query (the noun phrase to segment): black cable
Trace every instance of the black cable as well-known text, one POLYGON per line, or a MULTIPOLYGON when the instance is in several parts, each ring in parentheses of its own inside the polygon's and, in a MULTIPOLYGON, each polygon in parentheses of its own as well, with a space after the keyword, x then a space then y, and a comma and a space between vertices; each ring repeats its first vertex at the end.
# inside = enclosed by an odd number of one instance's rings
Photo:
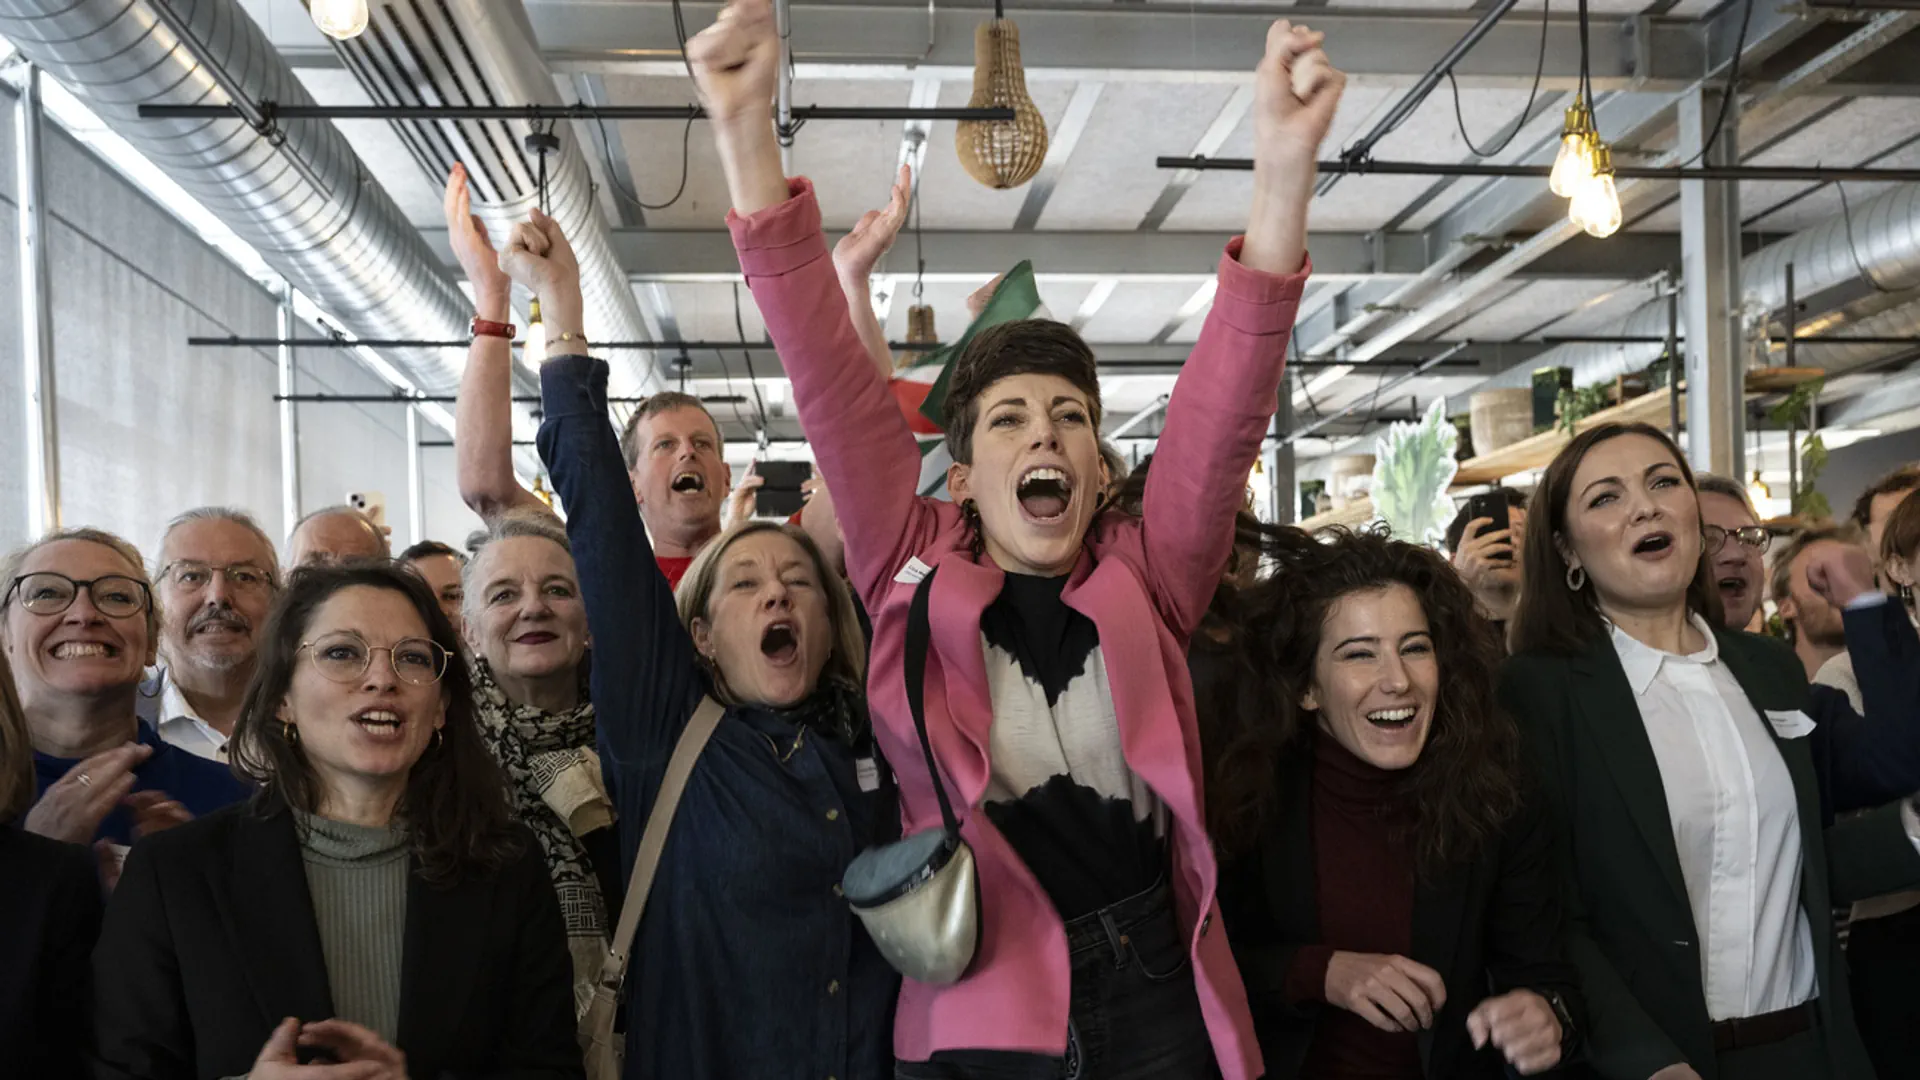
POLYGON ((1886 293, 1891 291, 1880 284, 1868 271, 1855 246, 1850 207, 1843 183, 1835 182, 1835 186, 1840 196, 1843 212, 1843 226, 1846 231, 1849 253, 1860 279, 1877 292, 1886 293))
POLYGON ((1550 0, 1542 6, 1540 46, 1535 75, 1526 104, 1508 132, 1500 139, 1498 145, 1484 151, 1476 147, 1464 124, 1460 91, 1452 67, 1446 73, 1451 89, 1457 126, 1463 141, 1472 155, 1482 158, 1490 158, 1502 153, 1529 119, 1542 81, 1549 25, 1550 0))
POLYGON ((1740 66, 1754 5, 1753 0, 1745 0, 1745 6, 1722 99, 1712 128, 1700 151, 1681 166, 1688 167, 1702 160, 1712 149, 1717 142, 1729 112, 1730 107, 1738 92, 1740 66))
POLYGON ((688 182, 690 161, 690 136, 695 117, 689 117, 683 131, 682 148, 682 169, 674 195, 666 202, 658 205, 646 203, 637 194, 629 190, 619 181, 604 121, 597 113, 594 119, 599 130, 602 155, 609 182, 615 192, 637 207, 649 211, 657 211, 669 208, 676 204, 684 194, 688 182))
MULTIPOLYGON (((743 350, 753 397, 759 417, 760 434, 765 437, 768 425, 768 416, 757 381, 757 375, 753 369, 752 350, 743 350)), ((744 330, 739 283, 735 282, 732 287, 734 314, 737 334, 742 345, 748 344, 744 330)))

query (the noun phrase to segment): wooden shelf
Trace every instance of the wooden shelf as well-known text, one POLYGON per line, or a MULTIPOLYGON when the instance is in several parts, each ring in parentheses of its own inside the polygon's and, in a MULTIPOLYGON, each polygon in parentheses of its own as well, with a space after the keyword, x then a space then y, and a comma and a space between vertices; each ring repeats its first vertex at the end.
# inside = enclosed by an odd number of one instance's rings
POLYGON ((1356 528, 1369 522, 1373 516, 1373 506, 1370 498, 1362 497, 1351 502, 1347 506, 1320 513, 1297 523, 1299 527, 1310 532, 1322 528, 1337 526, 1356 528))
MULTIPOLYGON (((1545 467, 1570 440, 1570 436, 1556 428, 1487 454, 1461 462, 1453 482, 1456 487, 1498 483, 1505 476, 1545 467)), ((1664 387, 1597 412, 1576 423, 1576 431, 1583 431, 1600 424, 1641 422, 1664 428, 1670 415, 1670 389, 1664 387)), ((1808 368, 1767 368, 1748 373, 1746 384, 1749 398, 1783 392, 1824 375, 1823 370, 1808 368)), ((1680 408, 1684 418, 1685 406, 1683 384, 1680 408)))
MULTIPOLYGON (((1504 477, 1545 467, 1570 441, 1570 436, 1556 428, 1533 436, 1493 452, 1461 462, 1451 485, 1456 488, 1498 483, 1504 477)), ((1600 424, 1641 422, 1664 428, 1670 416, 1670 389, 1664 387, 1589 415, 1574 426, 1580 432, 1600 424)), ((1826 374, 1817 368, 1770 368, 1750 372, 1746 381, 1749 398, 1784 392, 1826 374)), ((1371 499, 1361 498, 1341 509, 1329 511, 1299 522, 1300 527, 1309 530, 1335 525, 1357 526, 1370 520, 1373 513, 1371 499)), ((1680 406, 1684 418, 1685 406, 1683 385, 1680 406)))

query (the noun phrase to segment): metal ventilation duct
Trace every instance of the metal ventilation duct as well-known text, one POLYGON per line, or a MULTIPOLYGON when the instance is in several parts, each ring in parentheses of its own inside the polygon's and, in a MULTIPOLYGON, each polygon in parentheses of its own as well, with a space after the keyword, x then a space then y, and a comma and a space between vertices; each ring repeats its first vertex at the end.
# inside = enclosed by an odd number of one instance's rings
MULTIPOLYGON (((1920 185, 1900 185, 1856 206, 1852 211, 1802 231, 1744 258, 1741 283, 1747 300, 1774 310, 1785 305, 1785 267, 1794 266, 1796 293, 1804 297, 1863 276, 1882 290, 1894 291, 1920 287, 1920 185)), ((1543 367, 1570 367, 1576 385, 1592 384, 1644 369, 1661 355, 1664 346, 1657 344, 1573 344, 1559 346, 1477 386, 1476 390, 1529 385, 1532 370, 1543 367)), ((1902 351, 1898 346, 1850 345, 1810 342, 1796 346, 1796 362, 1843 372, 1902 351)), ((1887 337, 1920 335, 1920 304, 1915 302, 1852 321, 1829 332, 1837 336, 1887 337)), ((1667 302, 1660 299, 1633 310, 1611 334, 1624 337, 1662 336, 1667 330, 1667 302)))
MULTIPOLYGON (((146 0, 0 0, 0 35, 87 104, 101 119, 257 250, 270 265, 360 338, 443 340, 464 336, 471 305, 441 271, 440 261, 383 190, 370 180, 346 141, 329 121, 297 120, 282 122, 280 148, 239 120, 139 120, 138 105, 224 103, 214 77, 176 37, 146 0)), ((293 104, 313 101, 237 0, 171 0, 171 10, 249 98, 293 104)), ((382 352, 424 392, 444 394, 455 390, 463 360, 459 350, 393 350, 382 352)))
MULTIPOLYGON (((352 40, 334 44, 347 66, 377 104, 417 106, 564 105, 542 56, 521 0, 392 0, 374 5, 368 31, 352 40)), ((503 242, 515 222, 524 221, 538 201, 538 158, 526 150, 523 139, 534 126, 524 121, 397 120, 390 123, 434 184, 442 184, 455 162, 465 162, 470 176, 474 210, 497 242, 503 242)), ((597 341, 644 340, 651 337, 625 273, 612 251, 609 234, 595 201, 590 173, 576 141, 564 138, 547 160, 549 210, 571 241, 580 263, 588 339, 597 341)), ((653 392, 665 387, 646 360, 616 365, 609 390, 614 397, 653 392)))

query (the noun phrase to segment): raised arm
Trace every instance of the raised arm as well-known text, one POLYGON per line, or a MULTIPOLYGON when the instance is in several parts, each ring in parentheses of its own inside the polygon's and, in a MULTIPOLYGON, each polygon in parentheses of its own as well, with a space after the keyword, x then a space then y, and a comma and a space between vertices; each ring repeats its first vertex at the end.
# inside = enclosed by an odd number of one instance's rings
POLYGON ((836 495, 836 509, 846 540, 850 577, 862 597, 872 604, 920 532, 915 523, 932 514, 918 500, 919 459, 913 437, 874 360, 853 326, 847 301, 822 237, 819 209, 806 180, 788 181, 782 173, 770 115, 779 46, 768 0, 732 0, 715 23, 689 43, 689 56, 713 130, 735 209, 728 221, 743 269, 794 390, 796 405, 823 475, 836 495))
POLYGON ((514 279, 534 289, 555 335, 542 374, 543 421, 538 436, 539 449, 562 503, 593 640, 591 687, 603 753, 616 765, 651 767, 665 764, 701 693, 691 640, 679 622, 671 589, 655 560, 606 408, 608 365, 585 354, 581 339, 563 340, 564 333, 583 325, 577 264, 564 236, 550 218, 535 209, 532 221, 517 226, 500 263, 514 279))
POLYGON ((833 261, 856 333, 883 379, 891 379, 893 372, 892 355, 886 333, 873 308, 871 289, 871 274, 878 262, 890 249, 906 219, 913 195, 911 166, 901 165, 887 208, 866 212, 852 230, 838 242, 833 250, 833 261))
MULTIPOLYGON (((488 523, 513 510, 528 509, 550 512, 544 503, 520 485, 512 467, 511 342, 505 338, 476 334, 472 338, 457 397, 455 446, 458 488, 464 503, 488 523)), ((456 164, 448 176, 443 202, 451 245, 474 291, 477 316, 500 324, 511 322, 511 279, 502 271, 483 224, 472 214, 467 174, 463 165, 456 164)))
POLYGON ((1149 576, 1164 615, 1179 629, 1191 632, 1209 604, 1231 547, 1233 514, 1241 507, 1245 481, 1277 403, 1287 345, 1308 269, 1305 256, 1306 212, 1315 182, 1315 159, 1346 82, 1320 49, 1323 35, 1279 20, 1269 30, 1266 53, 1256 73, 1254 193, 1245 237, 1230 244, 1221 263, 1212 310, 1174 391, 1143 500, 1144 534, 1149 576))

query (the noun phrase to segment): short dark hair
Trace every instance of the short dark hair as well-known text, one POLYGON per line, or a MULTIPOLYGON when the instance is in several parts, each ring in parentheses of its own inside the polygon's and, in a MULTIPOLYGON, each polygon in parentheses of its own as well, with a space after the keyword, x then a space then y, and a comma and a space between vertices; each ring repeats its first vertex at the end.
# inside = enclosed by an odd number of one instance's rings
POLYGON ((979 398, 991 385, 1008 376, 1032 373, 1060 376, 1089 396, 1090 420, 1097 435, 1103 417, 1095 356, 1083 339, 1066 324, 1050 320, 1030 319, 1001 323, 976 334, 953 362, 942 413, 946 447, 955 463, 971 464, 971 438, 979 418, 979 398))
MULTIPOLYGON (((1574 476, 1585 456, 1601 443, 1625 436, 1642 436, 1658 442, 1669 452, 1690 489, 1698 492, 1689 462, 1665 431, 1645 423, 1607 423, 1594 426, 1575 436, 1549 464, 1535 493, 1536 515, 1544 499, 1545 519, 1532 515, 1524 544, 1521 594, 1512 632, 1515 652, 1541 652, 1562 655, 1576 655, 1605 631, 1593 588, 1569 589, 1566 579, 1569 567, 1556 542, 1565 532, 1574 476)), ((1718 590, 1712 587, 1709 557, 1703 543, 1698 564, 1686 591, 1687 606, 1715 627, 1725 623, 1718 590)))
POLYGON ((520 854, 520 842, 507 799, 504 777, 483 740, 476 713, 473 687, 456 632, 423 579, 395 563, 364 562, 296 569, 269 618, 260 640, 258 665, 233 735, 233 770, 261 786, 251 803, 257 813, 270 813, 282 805, 311 814, 319 808, 317 781, 298 741, 289 741, 277 714, 291 687, 305 635, 315 614, 328 599, 351 587, 372 587, 405 596, 450 659, 438 685, 447 703, 444 732, 412 768, 398 808, 423 876, 438 885, 489 875, 520 854))
POLYGON ((1326 616, 1344 596, 1402 584, 1416 595, 1429 625, 1444 688, 1436 704, 1429 739, 1418 761, 1397 778, 1397 797, 1408 810, 1408 835, 1422 876, 1476 856, 1521 803, 1519 741, 1515 724, 1496 702, 1494 673, 1502 652, 1497 632, 1479 612, 1471 590, 1441 555, 1427 548, 1390 538, 1384 530, 1323 529, 1312 536, 1294 527, 1268 527, 1263 552, 1275 565, 1274 572, 1240 594, 1246 616, 1228 700, 1201 714, 1209 831, 1226 852, 1254 848, 1285 800, 1274 781, 1276 764, 1285 756, 1309 751, 1317 720, 1300 705, 1312 682, 1326 616))
POLYGON ((693 409, 702 413, 713 426, 717 441, 725 443, 718 422, 698 397, 683 392, 670 390, 659 392, 645 398, 628 418, 621 432, 620 443, 627 470, 632 471, 637 465, 641 448, 638 442, 638 428, 643 421, 663 413, 684 409, 693 409))
MULTIPOLYGON (((1445 537, 1446 546, 1449 552, 1457 551, 1464 538, 1465 529, 1470 524, 1469 511, 1464 505, 1447 527, 1445 537)), ((1523 492, 1510 487, 1498 487, 1492 493, 1504 495, 1509 507, 1524 510, 1528 504, 1528 496, 1523 492)))
POLYGON ((1872 507, 1875 499, 1883 495, 1920 489, 1920 465, 1907 465, 1896 469, 1882 476, 1860 494, 1854 505, 1850 519, 1863 530, 1871 526, 1872 507))
POLYGON ((468 557, 445 543, 432 540, 423 540, 410 546, 399 555, 397 562, 408 563, 421 559, 437 556, 450 556, 463 566, 466 562, 468 557))

